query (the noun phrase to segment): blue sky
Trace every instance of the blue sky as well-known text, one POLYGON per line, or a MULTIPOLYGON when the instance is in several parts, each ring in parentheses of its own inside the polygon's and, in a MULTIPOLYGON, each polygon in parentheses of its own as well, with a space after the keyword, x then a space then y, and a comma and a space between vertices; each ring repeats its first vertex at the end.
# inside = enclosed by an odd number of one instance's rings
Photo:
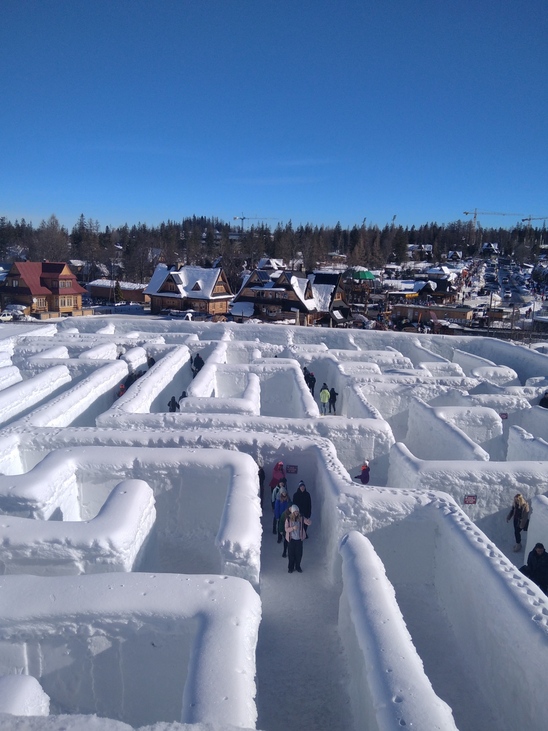
POLYGON ((81 213, 105 226, 142 222, 151 225, 192 215, 216 216, 227 221, 240 214, 276 226, 276 221, 351 226, 366 221, 382 226, 396 215, 396 223, 411 226, 433 221, 449 224, 473 209, 518 214, 507 217, 479 215, 482 225, 511 226, 523 215, 548 215, 548 61, 546 55, 548 8, 546 1, 471 0, 341 0, 110 0, 3 0, 0 27, 0 161, 0 214, 11 220, 24 218, 36 225, 54 213, 70 230, 81 213))

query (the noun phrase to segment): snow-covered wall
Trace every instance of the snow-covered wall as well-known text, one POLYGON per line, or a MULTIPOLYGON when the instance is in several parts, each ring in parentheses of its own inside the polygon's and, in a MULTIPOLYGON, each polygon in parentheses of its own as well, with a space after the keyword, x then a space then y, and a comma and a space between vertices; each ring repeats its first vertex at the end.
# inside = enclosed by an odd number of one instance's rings
POLYGON ((214 726, 255 727, 255 651, 261 614, 259 597, 248 582, 233 577, 206 575, 97 574, 83 577, 55 577, 5 576, 0 578, 0 675, 12 673, 15 666, 23 674, 35 677, 49 697, 51 713, 98 714, 139 726, 160 722, 208 723, 214 726), (230 658, 230 662, 221 662, 221 658, 230 658))
POLYGON ((396 600, 394 589, 388 580, 382 563, 367 538, 356 532, 350 532, 341 541, 343 588, 340 601, 338 628, 350 662, 349 689, 354 715, 368 731, 390 731, 400 727, 449 731, 456 728, 450 707, 436 695, 424 671, 423 663, 417 653, 396 600))

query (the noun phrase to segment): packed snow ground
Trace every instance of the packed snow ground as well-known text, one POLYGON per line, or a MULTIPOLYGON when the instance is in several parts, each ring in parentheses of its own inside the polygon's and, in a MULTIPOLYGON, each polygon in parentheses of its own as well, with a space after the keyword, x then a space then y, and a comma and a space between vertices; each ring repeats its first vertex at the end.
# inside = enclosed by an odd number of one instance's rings
POLYGON ((542 352, 491 339, 269 326, 208 325, 146 318, 99 317, 48 324, 0 325, 0 569, 0 705, 2 728, 55 729, 201 728, 316 729, 486 729, 545 729, 543 697, 548 633, 548 607, 545 596, 517 570, 536 541, 548 542, 547 411, 536 405, 548 386, 548 358, 542 352), (277 459, 287 464, 290 495, 303 478, 314 501, 310 539, 304 542, 303 573, 290 575, 273 532, 268 483, 277 459), (524 551, 512 553, 513 532, 505 517, 517 491, 534 504, 524 551), (320 416, 317 397, 323 381, 338 392, 337 415, 320 416), (366 488, 354 479, 365 457, 371 461, 371 482, 366 488), (267 473, 264 504, 258 505, 257 462, 267 473), (193 380, 189 359, 199 351, 206 364, 193 380), (318 378, 314 398, 303 380, 304 365, 318 378), (187 392, 176 413, 168 413, 168 400, 187 392), (120 384, 139 373, 124 395, 117 399, 120 384))

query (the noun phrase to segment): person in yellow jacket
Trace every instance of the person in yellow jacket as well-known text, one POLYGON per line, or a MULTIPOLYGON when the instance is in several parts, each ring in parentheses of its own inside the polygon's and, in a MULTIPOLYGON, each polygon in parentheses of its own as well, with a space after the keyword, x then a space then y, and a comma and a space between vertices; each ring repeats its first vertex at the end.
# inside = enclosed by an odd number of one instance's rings
POLYGON ((326 383, 323 383, 322 387, 319 394, 321 406, 321 411, 322 415, 327 415, 327 407, 329 402, 330 394, 329 388, 327 387, 326 383))

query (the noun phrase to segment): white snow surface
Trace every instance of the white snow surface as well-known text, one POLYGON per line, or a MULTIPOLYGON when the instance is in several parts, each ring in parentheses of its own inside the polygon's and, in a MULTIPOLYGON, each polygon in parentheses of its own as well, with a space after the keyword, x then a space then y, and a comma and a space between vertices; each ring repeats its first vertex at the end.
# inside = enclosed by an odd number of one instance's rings
POLYGON ((98 316, 51 323, 0 326, 0 722, 2 730, 185 731, 314 729, 318 731, 467 730, 545 730, 544 687, 547 672, 548 606, 545 595, 518 570, 537 540, 548 544, 548 411, 537 405, 547 386, 548 357, 543 351, 488 338, 246 324, 208 324, 140 317, 98 316), (269 482, 277 460, 285 462, 290 497, 303 479, 312 498, 312 522, 303 545, 302 573, 290 574, 274 531, 269 482), (505 520, 516 491, 528 498, 533 510, 521 552, 513 553, 513 527, 505 520), (336 415, 320 416, 318 396, 323 381, 338 392, 336 415), (189 359, 199 351, 206 363, 193 380, 189 359), (310 393, 301 371, 305 365, 317 378, 315 397, 310 393), (370 485, 356 481, 364 458, 370 461, 370 485), (258 464, 264 465, 266 481, 262 506, 258 494, 258 464), (167 410, 171 396, 181 401, 177 412, 167 410), (128 382, 127 392, 118 399, 119 385, 128 382))

